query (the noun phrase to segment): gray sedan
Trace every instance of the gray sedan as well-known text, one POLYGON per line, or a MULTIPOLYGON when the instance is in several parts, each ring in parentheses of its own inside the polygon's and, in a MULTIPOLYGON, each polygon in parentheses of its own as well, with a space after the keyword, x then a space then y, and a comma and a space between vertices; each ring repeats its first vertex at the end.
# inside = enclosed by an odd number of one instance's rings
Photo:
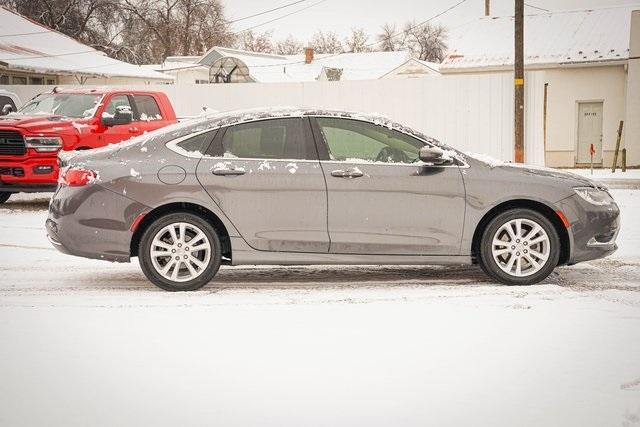
POLYGON ((582 177, 549 169, 497 163, 461 153, 405 126, 382 118, 338 111, 281 109, 244 111, 213 115, 174 125, 108 148, 61 155, 61 178, 45 224, 50 242, 63 253, 124 263, 137 256, 144 274, 156 285, 170 291, 199 289, 214 277, 221 264, 455 264, 478 263, 491 278, 509 285, 529 285, 545 279, 555 267, 603 257, 616 250, 615 240, 619 229, 619 209, 607 190, 582 177))

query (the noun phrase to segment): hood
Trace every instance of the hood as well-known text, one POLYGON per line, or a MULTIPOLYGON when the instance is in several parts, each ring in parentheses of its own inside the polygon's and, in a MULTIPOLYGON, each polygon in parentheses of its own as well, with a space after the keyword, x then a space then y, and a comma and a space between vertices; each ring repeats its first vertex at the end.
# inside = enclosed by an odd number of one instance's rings
POLYGON ((53 115, 25 115, 13 113, 5 116, 0 117, 0 127, 6 126, 23 129, 27 134, 45 134, 49 135, 54 134, 78 134, 82 133, 84 129, 90 127, 91 118, 68 118, 63 116, 53 115))
POLYGON ((536 165, 513 163, 509 163, 493 158, 489 156, 472 153, 464 153, 465 160, 471 159, 476 162, 490 169, 495 169, 510 173, 541 177, 550 179, 565 183, 571 186, 584 186, 599 187, 600 185, 589 179, 580 175, 556 169, 536 165))

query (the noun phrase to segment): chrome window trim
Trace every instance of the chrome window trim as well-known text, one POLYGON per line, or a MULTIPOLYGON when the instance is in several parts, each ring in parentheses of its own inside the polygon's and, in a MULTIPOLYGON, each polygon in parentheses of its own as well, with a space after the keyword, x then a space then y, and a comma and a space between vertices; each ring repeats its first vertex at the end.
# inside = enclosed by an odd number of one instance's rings
MULTIPOLYGON (((289 115, 266 117, 243 120, 228 124, 217 126, 169 141, 164 145, 174 152, 185 157, 195 158, 222 159, 229 161, 236 160, 286 161, 315 162, 321 162, 325 163, 332 162, 343 164, 347 161, 327 160, 289 159, 250 158, 210 156, 200 153, 200 155, 187 155, 176 150, 176 144, 190 138, 206 132, 222 129, 237 125, 261 121, 283 119, 313 117, 329 118, 359 121, 377 126, 382 126, 364 118, 347 117, 334 115, 309 114, 289 115)), ((456 159, 462 165, 432 165, 425 163, 382 163, 384 162, 376 163, 364 161, 356 163, 352 162, 353 164, 374 165, 391 165, 437 167, 453 167, 463 169, 470 168, 470 165, 462 158, 460 154, 456 154, 456 159)), ((390 129, 401 133, 409 137, 416 139, 426 145, 433 147, 433 143, 417 136, 403 131, 399 129, 390 129)))

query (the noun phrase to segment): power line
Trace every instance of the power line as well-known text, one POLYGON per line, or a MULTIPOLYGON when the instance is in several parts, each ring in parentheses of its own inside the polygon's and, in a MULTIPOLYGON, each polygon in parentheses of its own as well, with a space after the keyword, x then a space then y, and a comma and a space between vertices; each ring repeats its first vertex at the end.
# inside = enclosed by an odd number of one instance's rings
POLYGON ((536 9, 547 12, 551 12, 550 11, 549 9, 542 8, 528 3, 524 3, 524 5, 531 8, 536 9))
POLYGON ((0 35, 0 38, 6 37, 23 36, 39 34, 43 34, 48 33, 53 31, 50 30, 46 30, 42 31, 38 31, 21 33, 8 34, 4 34, 0 35))
POLYGON ((74 52, 61 54, 52 54, 33 56, 12 57, 8 58, 0 58, 0 61, 23 60, 49 58, 50 58, 75 55, 91 53, 104 53, 94 49, 91 50, 74 52))
POLYGON ((462 0, 457 3, 444 10, 437 14, 431 17, 426 20, 397 33, 391 35, 385 38, 369 44, 364 47, 371 47, 384 42, 392 39, 400 35, 405 34, 415 29, 424 25, 456 8, 466 2, 468 0, 462 0))
POLYGON ((255 17, 275 11, 289 7, 293 5, 307 1, 309 0, 299 0, 274 8, 260 12, 240 18, 234 19, 230 21, 227 22, 231 24, 248 19, 255 17))
MULTIPOLYGON (((370 43, 363 46, 364 47, 371 47, 392 39, 400 35, 407 33, 412 30, 424 25, 458 7, 468 0, 460 0, 460 1, 446 9, 429 18, 428 19, 397 33, 391 35, 375 42, 370 43)), ((300 61, 296 61, 284 63, 274 64, 255 65, 253 68, 264 67, 270 67, 290 65, 302 63, 306 62, 302 60, 300 61)), ((338 53, 325 56, 321 59, 325 59, 337 56, 344 54, 342 53, 338 53)))
POLYGON ((321 0, 317 2, 309 5, 305 7, 289 13, 255 25, 233 33, 233 35, 237 35, 268 24, 298 13, 320 4, 325 2, 329 0, 321 0))

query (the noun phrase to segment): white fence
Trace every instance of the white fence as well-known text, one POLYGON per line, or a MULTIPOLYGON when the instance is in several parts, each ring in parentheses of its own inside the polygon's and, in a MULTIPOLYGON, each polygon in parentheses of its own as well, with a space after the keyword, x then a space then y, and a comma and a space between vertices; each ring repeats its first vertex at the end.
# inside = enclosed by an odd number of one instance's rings
MULTIPOLYGON (((497 74, 438 76, 410 79, 332 82, 219 84, 203 85, 167 85, 137 86, 142 89, 162 90, 169 96, 178 115, 196 115, 206 106, 219 111, 266 106, 297 106, 342 109, 371 113, 379 113, 428 134, 461 150, 485 153, 504 160, 513 160, 513 78, 510 72, 497 74)), ((525 118, 525 156, 527 163, 544 164, 542 127, 542 107, 543 83, 540 75, 533 72, 527 74, 525 118)), ((1 88, 17 93, 24 102, 36 94, 52 88, 48 86, 0 86, 1 88)))

